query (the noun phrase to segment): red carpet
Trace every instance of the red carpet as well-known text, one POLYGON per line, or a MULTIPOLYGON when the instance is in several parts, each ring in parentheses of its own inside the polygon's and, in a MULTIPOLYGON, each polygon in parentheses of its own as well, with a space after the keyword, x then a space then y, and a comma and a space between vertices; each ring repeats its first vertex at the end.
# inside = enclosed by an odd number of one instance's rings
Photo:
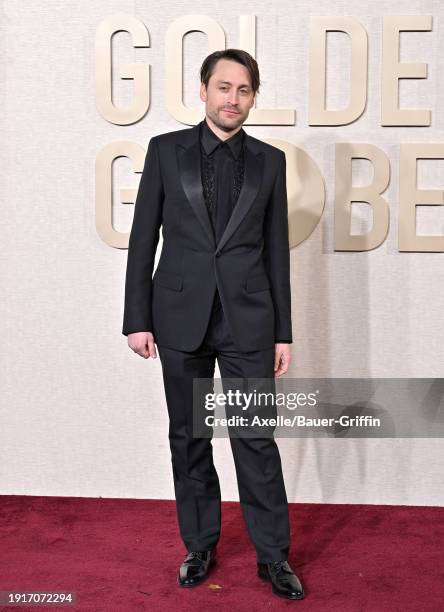
MULTIPOLYGON (((285 601, 271 594, 269 583, 263 583, 255 574, 255 552, 247 537, 239 505, 233 501, 223 503, 223 528, 218 550, 218 562, 206 583, 192 589, 182 589, 176 583, 176 573, 185 553, 178 531, 174 501, 12 496, 1 496, 0 527, 1 561, 0 590, 33 591, 76 591, 77 605, 70 607, 28 607, 32 610, 118 611, 159 610, 197 611, 211 607, 232 612, 250 611, 262 608, 273 610, 293 609, 314 611, 356 612, 439 611, 444 609, 444 508, 422 507, 313 504, 294 504, 290 505, 292 528, 292 548, 289 561, 305 586, 306 598, 302 601, 285 601)), ((29 608, 5 606, 2 610, 19 611, 29 608)))

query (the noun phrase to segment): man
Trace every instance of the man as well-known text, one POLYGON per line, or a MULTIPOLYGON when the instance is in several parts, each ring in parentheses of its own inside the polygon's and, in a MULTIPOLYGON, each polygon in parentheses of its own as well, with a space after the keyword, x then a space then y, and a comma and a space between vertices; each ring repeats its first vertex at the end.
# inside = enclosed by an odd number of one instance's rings
MULTIPOLYGON (((179 528, 188 553, 176 577, 181 586, 195 586, 203 581, 215 561, 216 545, 220 537, 221 499, 218 476, 213 464, 211 437, 193 437, 193 378, 213 378, 216 357, 222 377, 278 378, 288 370, 292 335, 285 153, 245 133, 242 126, 248 116, 260 84, 257 62, 246 51, 231 49, 211 53, 202 63, 200 97, 205 103, 205 119, 196 126, 155 136, 150 141, 137 196, 129 243, 125 290, 125 307, 123 329, 131 349, 144 358, 157 358, 155 342, 160 356, 170 422, 169 436, 179 528), (163 247, 153 279, 152 273, 161 224, 163 228, 163 247)), ((290 536, 288 506, 279 452, 274 437, 230 437, 243 515, 251 541, 256 548, 258 577, 271 581, 274 594, 291 599, 303 599, 303 587, 288 563, 290 536)))

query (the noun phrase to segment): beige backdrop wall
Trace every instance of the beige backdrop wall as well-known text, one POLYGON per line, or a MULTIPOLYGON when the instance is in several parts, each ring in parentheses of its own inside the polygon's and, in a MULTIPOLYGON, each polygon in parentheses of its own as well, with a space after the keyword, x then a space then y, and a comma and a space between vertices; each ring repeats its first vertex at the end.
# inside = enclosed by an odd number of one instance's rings
MULTIPOLYGON (((164 55, 166 30, 174 19, 191 12, 183 2, 71 1, 48 0, 44 3, 3 0, 1 21, 2 146, 1 151, 1 266, 4 295, 1 302, 2 388, 0 443, 0 493, 14 494, 157 498, 174 498, 167 433, 168 426, 159 359, 146 361, 130 352, 121 333, 127 250, 112 248, 99 239, 95 227, 95 158, 104 145, 119 139, 129 140, 146 147, 151 135, 184 127, 167 113, 164 95, 164 55), (97 25, 116 11, 136 15, 145 22, 151 37, 151 48, 133 50, 129 34, 122 32, 114 36, 114 102, 124 107, 132 104, 132 82, 117 79, 119 64, 137 61, 151 64, 151 103, 147 116, 131 126, 113 126, 99 115, 94 100, 94 42, 97 25)), ((323 218, 313 234, 291 253, 294 337, 290 377, 440 377, 443 373, 443 253, 398 253, 397 230, 399 147, 402 142, 444 142, 444 7, 439 1, 319 2, 214 2, 196 0, 192 13, 210 15, 226 31, 226 46, 238 46, 239 15, 257 15, 257 55, 263 83, 257 108, 294 108, 298 114, 295 126, 245 126, 247 132, 261 139, 283 139, 301 147, 317 162, 328 191, 323 218), (308 126, 308 24, 310 15, 353 15, 365 26, 369 37, 369 96, 365 113, 352 124, 340 127, 308 126), (369 253, 341 253, 333 251, 334 149, 336 142, 370 142, 384 150, 392 164, 391 184, 384 196, 390 204, 391 222, 387 241, 369 253), (385 14, 433 15, 433 32, 403 34, 400 53, 404 60, 429 63, 428 80, 403 82, 399 106, 433 109, 431 127, 380 127, 380 69, 382 18, 385 14)), ((289 501, 439 505, 443 502, 442 440, 438 439, 279 439, 289 501)), ((204 33, 193 32, 184 41, 184 103, 198 107, 198 68, 208 49, 204 33)), ((329 51, 329 106, 340 107, 347 103, 348 85, 339 78, 349 70, 346 36, 336 35, 329 51)), ((114 226, 121 232, 129 231, 134 206, 118 203, 120 189, 138 187, 130 159, 119 158, 114 166, 114 226)), ((213 441, 224 500, 239 499, 228 440, 213 441)), ((428 164, 421 179, 428 188, 444 188, 443 160, 428 164)), ((421 224, 444 234, 444 211, 423 211, 421 224)), ((356 182, 370 180, 371 166, 360 160, 354 167, 356 182)), ((366 226, 365 210, 354 222, 366 226)))

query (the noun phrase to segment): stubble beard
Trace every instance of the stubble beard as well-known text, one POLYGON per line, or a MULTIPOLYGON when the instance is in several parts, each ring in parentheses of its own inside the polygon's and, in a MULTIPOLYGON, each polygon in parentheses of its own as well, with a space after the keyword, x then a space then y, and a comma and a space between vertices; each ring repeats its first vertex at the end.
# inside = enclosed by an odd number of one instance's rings
POLYGON ((224 109, 220 109, 220 115, 213 112, 209 112, 208 115, 214 124, 221 130, 225 132, 230 132, 239 127, 243 124, 246 118, 244 114, 240 111, 239 115, 235 115, 231 118, 226 115, 226 118, 222 116, 223 110, 224 109))

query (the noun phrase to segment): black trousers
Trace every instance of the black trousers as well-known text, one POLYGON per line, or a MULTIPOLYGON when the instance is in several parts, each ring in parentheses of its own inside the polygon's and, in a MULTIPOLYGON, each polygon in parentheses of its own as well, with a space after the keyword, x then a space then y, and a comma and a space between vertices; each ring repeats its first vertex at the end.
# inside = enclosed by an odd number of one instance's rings
MULTIPOLYGON (((221 495, 218 476, 213 461, 211 437, 193 438, 193 377, 213 379, 217 357, 221 378, 263 377, 274 378, 274 345, 264 350, 242 353, 236 350, 228 328, 217 290, 206 335, 200 347, 192 352, 185 352, 157 345, 162 367, 166 400, 169 414, 169 436, 178 521, 181 537, 188 551, 203 551, 214 547, 219 540, 221 527, 221 495)), ((263 563, 288 559, 290 543, 290 531, 288 506, 279 451, 273 435, 269 437, 229 437, 235 465, 241 508, 249 536, 256 550, 257 561, 263 563)))

